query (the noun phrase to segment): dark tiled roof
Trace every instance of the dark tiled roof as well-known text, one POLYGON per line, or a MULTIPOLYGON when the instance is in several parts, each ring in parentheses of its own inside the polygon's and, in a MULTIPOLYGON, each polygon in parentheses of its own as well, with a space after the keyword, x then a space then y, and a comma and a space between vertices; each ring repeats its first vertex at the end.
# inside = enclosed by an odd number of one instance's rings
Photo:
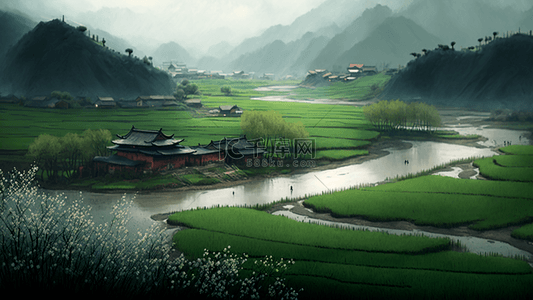
POLYGON ((204 155, 216 153, 219 153, 219 150, 215 149, 209 149, 202 146, 191 146, 191 150, 192 149, 196 151, 191 155, 204 155))
POLYGON ((145 163, 142 161, 135 161, 128 159, 128 158, 116 155, 110 155, 112 156, 105 157, 101 156, 97 156, 93 158, 93 161, 97 162, 101 162, 118 165, 127 166, 132 166, 130 167, 141 165, 145 163))
POLYGON ((132 127, 129 133, 123 136, 117 134, 118 140, 111 141, 116 145, 141 146, 148 147, 152 146, 161 147, 176 145, 182 142, 184 139, 178 140, 173 139, 173 135, 167 135, 163 133, 161 128, 159 131, 151 130, 142 130, 132 127))

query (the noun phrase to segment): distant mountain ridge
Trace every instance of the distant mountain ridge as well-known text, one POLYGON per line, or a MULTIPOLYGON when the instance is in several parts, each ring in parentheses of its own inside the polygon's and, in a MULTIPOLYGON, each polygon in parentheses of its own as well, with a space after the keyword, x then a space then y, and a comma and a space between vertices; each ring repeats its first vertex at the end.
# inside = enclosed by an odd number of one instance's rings
POLYGON ((188 52, 188 51, 181 46, 175 42, 169 42, 159 46, 153 53, 152 55, 155 65, 160 65, 165 62, 168 62, 172 60, 182 62, 190 66, 195 64, 196 62, 188 52))
POLYGON ((6 11, 0 11, 0 61, 6 53, 8 49, 16 43, 22 36, 33 28, 37 23, 27 17, 17 13, 6 11))
POLYGON ((386 19, 370 33, 365 39, 358 43, 338 57, 335 63, 338 65, 346 66, 352 63, 360 63, 370 65, 387 65, 392 68, 396 68, 399 65, 405 65, 410 59, 410 53, 415 52, 419 52, 425 48, 431 49, 442 43, 442 40, 429 33, 413 21, 401 16, 395 16, 386 19))
POLYGON ((506 38, 497 39, 483 47, 481 51, 450 51, 435 50, 410 62, 407 67, 389 81, 379 99, 387 99, 416 100, 444 106, 469 107, 484 110, 503 108, 522 110, 533 110, 533 71, 533 36, 521 34, 506 38))
POLYGON ((7 53, 5 63, 0 73, 3 92, 29 97, 36 96, 45 96, 56 90, 69 92, 72 96, 91 97, 94 101, 98 96, 131 99, 141 95, 172 94, 174 90, 175 84, 167 73, 158 70, 133 57, 117 53, 98 44, 77 29, 59 20, 53 20, 48 22, 41 22, 33 29, 21 38, 7 53))

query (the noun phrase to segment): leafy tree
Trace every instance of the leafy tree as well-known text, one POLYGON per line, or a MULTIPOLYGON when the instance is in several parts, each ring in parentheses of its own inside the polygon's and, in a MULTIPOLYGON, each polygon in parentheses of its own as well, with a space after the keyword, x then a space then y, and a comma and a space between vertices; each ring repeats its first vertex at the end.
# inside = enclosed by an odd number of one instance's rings
POLYGON ((456 44, 455 40, 454 42, 453 40, 451 43, 452 50, 455 50, 454 47, 456 44))
POLYGON ((102 156, 108 153, 107 146, 111 140, 111 133, 107 130, 93 130, 87 129, 81 136, 75 133, 68 133, 62 137, 57 137, 47 134, 39 135, 29 147, 27 155, 32 158, 42 171, 40 180, 44 180, 45 173, 49 180, 55 180, 62 176, 70 178, 75 174, 79 166, 90 164, 94 156, 102 156))
POLYGON ((151 63, 148 57, 146 56, 144 56, 142 60, 143 62, 144 63, 148 65, 151 65, 151 63))
POLYGON ((129 48, 128 48, 124 51, 127 52, 129 55, 130 58, 133 51, 133 49, 129 48))
POLYGON ((481 47, 481 43, 483 40, 483 38, 479 38, 478 40, 479 44, 479 47, 481 47))
POLYGON ((197 84, 192 83, 194 84, 189 84, 184 87, 183 89, 185 94, 185 98, 187 98, 188 95, 194 95, 199 93, 198 87, 197 84))
POLYGON ((176 90, 173 95, 174 95, 174 96, 177 100, 181 100, 185 99, 185 93, 183 89, 179 85, 176 89, 176 90))
POLYGON ((108 154, 107 146, 112 139, 112 136, 109 130, 100 129, 96 130, 87 129, 83 133, 85 143, 84 147, 86 150, 86 154, 91 160, 95 156, 104 156, 108 154))
POLYGON ((441 123, 440 116, 435 107, 422 103, 413 102, 408 105, 400 100, 390 101, 383 100, 368 106, 364 106, 364 114, 369 121, 380 130, 405 130, 410 127, 413 130, 430 130, 434 127, 438 127, 441 123))
POLYGON ((284 120, 279 112, 273 111, 245 111, 241 117, 241 128, 248 138, 263 138, 266 147, 270 146, 273 154, 277 139, 287 139, 292 147, 293 138, 304 138, 309 136, 302 122, 293 123, 289 123, 284 120))
POLYGON ((78 26, 77 29, 81 32, 85 32, 87 29, 87 27, 85 26, 78 26))
POLYGON ((231 95, 232 93, 231 87, 229 86, 222 86, 220 90, 221 90, 221 92, 225 94, 227 96, 231 95))
POLYGON ((198 85, 189 82, 189 80, 185 79, 176 87, 176 90, 174 94, 174 97, 179 100, 187 99, 188 94, 189 95, 195 95, 199 94, 199 92, 198 85))
POLYGON ((59 141, 59 138, 48 134, 40 134, 29 147, 27 155, 28 156, 34 159, 35 163, 44 171, 41 174, 41 180, 44 180, 45 171, 48 178, 55 179, 58 173, 58 166, 59 154, 61 151, 61 145, 59 141))
POLYGON ((69 92, 63 91, 65 92, 58 91, 54 91, 51 93, 51 97, 53 97, 64 100, 70 101, 74 99, 69 92))

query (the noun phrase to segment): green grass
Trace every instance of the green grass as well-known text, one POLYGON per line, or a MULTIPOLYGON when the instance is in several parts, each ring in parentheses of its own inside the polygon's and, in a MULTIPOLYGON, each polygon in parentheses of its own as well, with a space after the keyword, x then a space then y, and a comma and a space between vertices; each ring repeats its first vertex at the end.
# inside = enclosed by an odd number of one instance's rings
MULTIPOLYGON (((355 216, 374 221, 395 221, 404 220, 419 225, 426 225, 446 228, 469 224, 469 228, 477 230, 485 230, 505 227, 526 222, 533 218, 533 203, 531 199, 503 197, 483 194, 468 194, 452 193, 450 192, 464 188, 463 181, 470 181, 466 179, 456 179, 452 182, 447 178, 436 176, 429 176, 434 177, 433 182, 443 179, 442 186, 445 191, 419 192, 408 187, 424 182, 418 178, 414 184, 407 180, 402 182, 404 189, 400 188, 386 190, 382 189, 366 188, 361 190, 355 189, 310 197, 303 204, 319 212, 329 212, 338 217, 351 217, 355 216)), ((382 186, 393 186, 401 183, 390 183, 382 186)))
POLYGON ((533 185, 528 183, 516 182, 485 181, 483 180, 467 180, 441 176, 423 176, 397 182, 393 184, 384 184, 368 188, 362 188, 362 190, 373 191, 399 192, 422 193, 433 193, 475 195, 482 195, 498 197, 519 198, 525 198, 533 200, 533 185))
POLYGON ((318 246, 326 244, 335 249, 355 249, 364 251, 402 253, 414 253, 429 252, 447 247, 449 241, 444 239, 432 239, 414 236, 402 237, 382 233, 359 231, 349 231, 326 227, 320 225, 300 223, 282 216, 275 216, 265 212, 242 208, 215 208, 203 210, 180 212, 169 217, 167 221, 169 224, 182 225, 193 228, 233 234, 233 235, 253 237, 257 239, 311 246, 318 246))
POLYGON ((533 155, 500 155, 502 156, 497 156, 493 157, 495 162, 499 165, 503 167, 533 167, 533 155))
POLYGON ((368 150, 319 150, 321 151, 317 151, 316 156, 317 159, 325 159, 340 160, 357 156, 366 155, 368 155, 368 150))
POLYGON ((524 155, 533 155, 533 148, 532 146, 524 145, 512 145, 504 147, 498 149, 507 154, 524 155))
POLYGON ((376 75, 363 77, 351 82, 335 82, 327 86, 312 88, 314 89, 301 87, 293 90, 289 97, 293 99, 328 99, 359 100, 363 100, 368 99, 376 95, 379 90, 375 92, 371 90, 371 86, 375 84, 382 88, 390 79, 390 76, 383 73, 380 73, 376 75))
POLYGON ((170 222, 184 223, 196 229, 179 230, 173 237, 174 245, 189 258, 200 258, 206 248, 212 251, 220 251, 230 245, 233 253, 247 253, 252 261, 267 256, 280 260, 294 259, 295 263, 282 274, 273 274, 287 279, 287 283, 296 288, 305 288, 300 294, 301 299, 349 298, 355 295, 360 299, 391 298, 427 299, 441 295, 457 298, 474 296, 491 298, 498 296, 521 298, 531 293, 530 287, 533 280, 530 267, 526 262, 507 258, 454 252, 443 248, 438 252, 411 254, 402 253, 403 246, 415 251, 427 241, 439 244, 443 242, 449 245, 447 239, 434 239, 412 236, 395 236, 393 244, 389 244, 391 235, 379 232, 355 231, 298 222, 246 208, 213 208, 205 210, 186 211, 174 214, 169 218, 170 222), (400 252, 387 253, 391 246, 400 252), (500 289, 507 289, 505 294, 501 294, 500 289))
POLYGON ((529 167, 504 167, 496 164, 496 157, 489 157, 487 158, 479 159, 474 161, 474 166, 478 167, 481 175, 487 178, 495 180, 503 180, 514 181, 529 182, 533 181, 533 168, 529 167))
POLYGON ((94 179, 75 180, 72 184, 72 186, 87 187, 97 190, 111 190, 115 189, 138 190, 148 190, 163 187, 180 187, 184 185, 171 175, 153 175, 155 176, 141 179, 126 180, 118 178, 109 177, 107 178, 103 177, 93 178, 94 179))
POLYGON ((531 223, 523 226, 517 229, 513 230, 513 233, 512 231, 511 236, 515 238, 522 239, 526 240, 533 241, 533 223, 531 223))
MULTIPOLYGON (((190 112, 186 111, 119 109, 104 110, 79 108, 65 110, 28 108, 15 105, 3 105, 0 109, 0 150, 17 150, 13 155, 4 153, 0 158, 6 161, 14 161, 25 162, 29 160, 23 154, 38 135, 46 133, 56 136, 63 136, 69 132, 80 134, 87 129, 109 129, 113 135, 127 133, 132 126, 143 129, 163 129, 165 133, 174 134, 177 139, 184 139, 183 145, 207 144, 212 140, 219 140, 225 137, 235 137, 243 134, 240 124, 240 118, 209 117, 201 118, 193 118, 190 112)), ((332 149, 359 150, 379 135, 365 119, 361 107, 316 104, 277 102, 250 100, 248 96, 244 97, 207 96, 203 95, 202 102, 207 108, 216 108, 221 105, 236 104, 246 110, 272 110, 280 112, 288 122, 302 122, 310 132, 312 138, 316 138, 319 150, 332 149)), ((247 81, 243 83, 235 82, 234 84, 248 91, 266 83, 247 81)), ((198 82, 204 84, 217 84, 207 80, 198 82)))

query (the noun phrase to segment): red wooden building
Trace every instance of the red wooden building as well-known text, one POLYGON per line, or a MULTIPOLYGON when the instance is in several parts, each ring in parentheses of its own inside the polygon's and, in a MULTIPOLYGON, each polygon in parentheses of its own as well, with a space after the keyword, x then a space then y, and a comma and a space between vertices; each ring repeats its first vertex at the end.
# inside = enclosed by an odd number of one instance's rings
POLYGON ((188 165, 201 165, 213 162, 223 161, 224 157, 219 155, 219 149, 207 149, 200 146, 195 147, 191 147, 180 145, 185 139, 175 140, 173 135, 167 135, 163 133, 161 128, 159 131, 151 130, 142 130, 138 129, 133 126, 128 134, 122 136, 117 134, 118 139, 111 141, 114 145, 107 148, 117 153, 110 156, 98 156, 93 159, 99 174, 106 173, 112 173, 116 171, 147 172, 151 172, 167 170, 178 168, 188 165))

